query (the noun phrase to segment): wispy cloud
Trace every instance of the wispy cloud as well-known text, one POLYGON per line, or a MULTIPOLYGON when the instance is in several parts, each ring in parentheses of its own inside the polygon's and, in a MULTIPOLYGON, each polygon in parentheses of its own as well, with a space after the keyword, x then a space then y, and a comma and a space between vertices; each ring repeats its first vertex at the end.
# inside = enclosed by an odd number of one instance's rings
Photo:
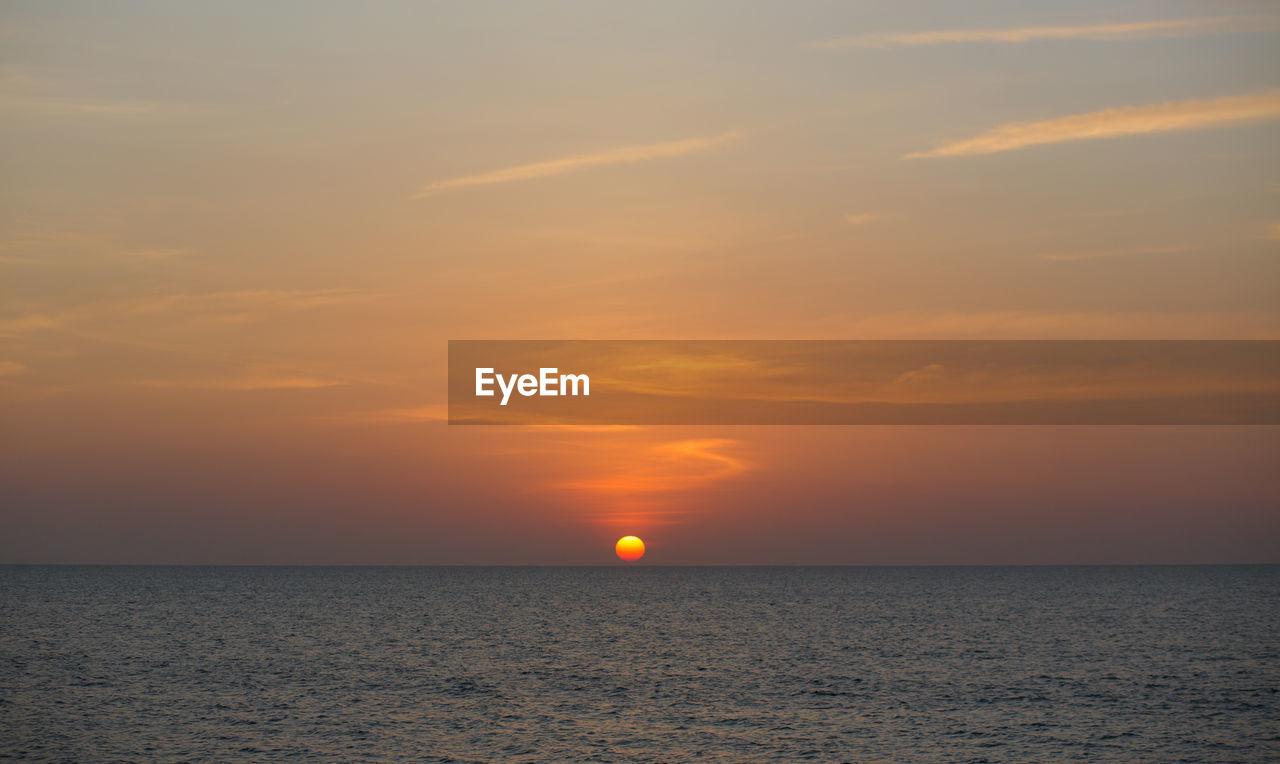
POLYGON ((25 228, 24 230, 0 236, 0 252, 18 252, 27 253, 35 251, 81 249, 102 245, 104 236, 76 231, 25 228))
MULTIPOLYGON (((443 423, 449 420, 448 404, 427 404, 418 406, 360 411, 315 418, 339 424, 386 424, 390 425, 428 423, 443 423)), ((562 424, 541 424, 523 426, 528 430, 537 432, 601 434, 640 430, 640 427, 632 425, 584 425, 562 424)))
POLYGON ((623 164, 632 164, 656 159, 677 157, 711 151, 741 140, 744 136, 738 130, 716 136, 695 138, 618 148, 594 154, 584 154, 506 168, 484 173, 434 182, 412 198, 417 199, 436 193, 465 187, 498 184, 558 175, 590 167, 623 164))
POLYGON ((833 39, 809 43, 812 48, 887 48, 962 43, 985 43, 1012 44, 1043 40, 1070 40, 1115 41, 1255 31, 1262 27, 1275 27, 1274 20, 1234 16, 1140 22, 950 30, 935 30, 901 33, 878 33, 833 39))
POLYGON ((919 368, 907 371, 895 378, 892 383, 894 385, 909 385, 922 382, 932 382, 941 378, 944 374, 946 370, 942 364, 932 363, 919 368))
POLYGON ((1280 339, 1280 311, 1194 311, 1180 312, 1134 311, 1058 312, 1024 310, 994 310, 983 312, 936 312, 904 311, 845 318, 831 317, 801 330, 808 336, 817 338, 862 339, 1268 339, 1280 339))
POLYGON ((183 316, 190 319, 217 322, 229 318, 241 321, 261 318, 268 313, 311 310, 349 303, 367 298, 370 294, 362 290, 339 288, 311 290, 241 290, 194 294, 184 293, 90 303, 62 311, 40 312, 0 319, 0 337, 14 336, 32 331, 64 328, 82 323, 163 315, 183 316))
POLYGON ((448 412, 446 404, 427 404, 415 407, 382 409, 371 411, 358 412, 326 418, 332 421, 351 424, 399 424, 437 422, 444 422, 448 420, 448 412))
POLYGON ((0 264, 50 266, 72 266, 86 262, 155 262, 190 254, 191 250, 184 248, 135 246, 121 240, 107 230, 77 229, 44 221, 34 221, 24 217, 0 229, 0 264))
POLYGON ((944 144, 931 150, 908 154, 905 158, 935 158, 989 154, 1040 145, 1122 136, 1203 129, 1247 122, 1280 118, 1280 90, 1273 89, 1244 95, 1110 109, 1037 121, 1005 124, 971 138, 944 144))
POLYGON ((1270 224, 1267 231, 1267 239, 1274 241, 1280 241, 1280 222, 1275 222, 1270 224))
POLYGON ((151 249, 131 250, 125 251, 120 253, 122 257, 133 260, 146 261, 155 261, 166 260, 188 254, 189 250, 178 248, 170 248, 168 249, 151 249))
POLYGON ((151 116, 159 112, 161 103, 135 99, 115 99, 86 96, 75 92, 68 84, 35 77, 19 69, 8 68, 0 71, 0 111, 27 113, 49 116, 72 117, 80 116, 137 119, 151 116))
POLYGON ((157 112, 159 108, 155 103, 139 101, 116 101, 61 97, 45 95, 23 95, 0 93, 0 109, 36 113, 49 116, 93 116, 135 119, 151 116, 157 112))
POLYGON ((235 391, 302 389, 315 389, 339 386, 347 384, 343 381, 306 377, 246 377, 248 378, 171 380, 161 379, 139 380, 132 386, 155 389, 197 389, 235 391))
POLYGON ((1124 249, 1117 249, 1059 253, 1044 253, 1037 256, 1039 260, 1058 262, 1067 262, 1131 256, 1150 255, 1177 254, 1192 251, 1193 247, 1183 246, 1173 247, 1136 247, 1124 249))
POLYGON ((25 364, 9 361, 0 361, 0 377, 15 376, 27 373, 29 370, 25 364))
POLYGON ((0 320, 0 338, 6 338, 33 331, 58 328, 68 323, 68 316, 64 314, 53 314, 34 313, 7 319, 0 320))
POLYGON ((560 482, 555 487, 568 490, 608 496, 613 502, 629 496, 686 492, 729 479, 753 468, 749 462, 729 452, 740 446, 740 441, 721 438, 702 438, 661 443, 649 446, 644 458, 636 459, 632 453, 625 466, 615 469, 602 465, 596 470, 597 476, 560 482))
POLYGON ((849 214, 844 216, 844 222, 851 226, 861 226, 870 224, 881 220, 882 216, 875 213, 861 213, 857 214, 849 214))

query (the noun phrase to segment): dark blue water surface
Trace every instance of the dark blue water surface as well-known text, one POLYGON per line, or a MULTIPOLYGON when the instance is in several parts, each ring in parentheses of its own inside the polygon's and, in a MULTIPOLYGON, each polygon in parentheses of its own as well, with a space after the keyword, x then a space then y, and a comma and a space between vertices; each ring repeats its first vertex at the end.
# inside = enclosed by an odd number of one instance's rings
POLYGON ((958 568, 235 568, 0 567, 0 759, 93 761, 135 760, 720 761, 1280 761, 1280 567, 958 568))

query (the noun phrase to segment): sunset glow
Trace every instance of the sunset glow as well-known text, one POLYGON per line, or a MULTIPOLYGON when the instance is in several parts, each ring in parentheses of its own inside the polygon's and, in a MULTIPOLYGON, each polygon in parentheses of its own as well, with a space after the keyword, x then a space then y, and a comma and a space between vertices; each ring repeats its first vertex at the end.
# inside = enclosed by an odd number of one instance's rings
POLYGON ((53 0, 0 6, 0 666, 5 667, 0 759, 28 761, 652 761, 1279 761, 1276 628, 1280 615, 1280 1, 1096 0, 431 1, 259 3, 53 0))
MULTIPOLYGON (((1280 338, 1279 100, 1275 12, 1175 13, 1163 5, 878 3, 737 3, 391 4, 377 11, 328 3, 263 14, 247 3, 153 4, 9 4, 0 103, 6 152, 0 246, 0 562, 597 565, 608 539, 642 531, 660 542, 663 565, 1248 562, 1280 556, 1278 428, 1081 428, 970 426, 724 426, 708 423, 745 399, 799 416, 836 403, 934 406, 944 392, 963 408, 1050 389, 1056 402, 1090 396, 1069 364, 1031 364, 1018 374, 935 360, 886 363, 861 382, 790 356, 618 354, 596 371, 574 358, 529 360, 478 380, 496 411, 515 418, 546 404, 618 408, 630 416, 479 427, 449 425, 448 344, 460 340, 1159 340, 1280 338), (656 404, 708 414, 702 425, 646 422, 656 404)), ((1176 402, 1222 375, 1170 377, 1156 390, 1140 366, 1108 378, 1125 401, 1141 392, 1176 402)), ((1234 391, 1252 395, 1251 378, 1226 376, 1234 391)))

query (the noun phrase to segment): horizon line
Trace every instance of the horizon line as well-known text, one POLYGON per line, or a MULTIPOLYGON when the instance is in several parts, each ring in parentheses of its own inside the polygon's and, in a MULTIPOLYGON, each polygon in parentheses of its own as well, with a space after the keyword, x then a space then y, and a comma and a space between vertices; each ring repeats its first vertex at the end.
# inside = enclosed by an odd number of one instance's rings
POLYGON ((642 568, 1039 568, 1086 567, 1247 567, 1280 566, 1280 561, 1270 562, 1116 562, 1094 563, 808 563, 652 564, 600 563, 578 564, 540 563, 118 563, 0 562, 0 567, 56 567, 239 568, 592 568, 615 569, 642 568))

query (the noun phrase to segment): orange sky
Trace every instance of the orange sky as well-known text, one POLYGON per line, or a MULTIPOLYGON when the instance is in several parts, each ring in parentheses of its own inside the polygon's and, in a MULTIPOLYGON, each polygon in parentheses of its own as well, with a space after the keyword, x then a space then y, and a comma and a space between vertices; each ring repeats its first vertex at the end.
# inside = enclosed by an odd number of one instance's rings
POLYGON ((447 339, 1280 338, 1280 60, 1280 18, 1268 3, 981 3, 720 3, 600 6, 596 3, 388 5, 35 5, 0 10, 0 162, 0 562, 351 563, 613 563, 613 539, 634 532, 649 544, 643 564, 764 563, 1280 562, 1280 485, 1276 428, 450 428, 443 423, 447 339))

